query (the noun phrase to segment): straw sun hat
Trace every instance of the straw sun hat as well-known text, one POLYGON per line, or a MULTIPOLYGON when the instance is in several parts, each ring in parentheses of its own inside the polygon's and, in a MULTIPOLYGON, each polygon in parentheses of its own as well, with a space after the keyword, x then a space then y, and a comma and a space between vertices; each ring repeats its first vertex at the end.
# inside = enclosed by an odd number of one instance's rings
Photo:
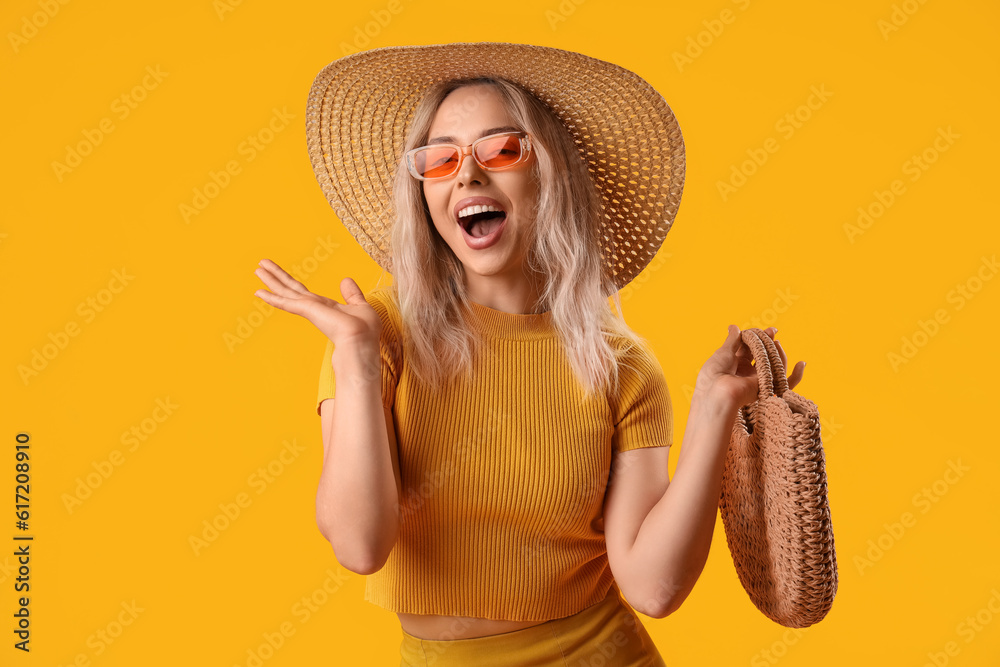
POLYGON ((651 261, 672 225, 681 198, 685 171, 685 152, 680 128, 668 104, 652 86, 628 69, 578 53, 535 45, 483 42, 385 47, 348 55, 330 63, 316 77, 308 95, 306 122, 308 152, 319 183, 336 214, 367 253, 386 271, 393 273, 390 249, 392 184, 414 110, 427 89, 436 82, 456 77, 493 76, 517 83, 541 100, 562 122, 577 145, 604 203, 603 256, 606 270, 621 289, 651 261))

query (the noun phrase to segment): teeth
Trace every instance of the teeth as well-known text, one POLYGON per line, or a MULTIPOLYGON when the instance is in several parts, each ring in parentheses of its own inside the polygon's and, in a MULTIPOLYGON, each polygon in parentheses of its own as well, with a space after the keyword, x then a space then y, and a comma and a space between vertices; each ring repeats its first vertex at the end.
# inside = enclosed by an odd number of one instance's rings
POLYGON ((473 205, 474 206, 469 206, 459 211, 458 216, 460 218, 488 211, 501 212, 503 210, 493 206, 473 205))

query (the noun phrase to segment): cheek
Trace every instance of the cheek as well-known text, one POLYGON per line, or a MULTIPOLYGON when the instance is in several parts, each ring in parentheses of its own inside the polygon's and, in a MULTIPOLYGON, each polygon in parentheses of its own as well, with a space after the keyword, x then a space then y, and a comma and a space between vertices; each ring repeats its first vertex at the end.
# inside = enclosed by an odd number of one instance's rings
POLYGON ((447 192, 440 193, 434 191, 434 188, 425 188, 424 195, 430 214, 432 224, 439 234, 443 235, 446 230, 447 223, 450 221, 450 213, 446 210, 448 201, 447 192))
POLYGON ((439 190, 438 188, 424 186, 424 198, 430 211, 435 219, 441 216, 444 212, 447 202, 447 193, 439 190))

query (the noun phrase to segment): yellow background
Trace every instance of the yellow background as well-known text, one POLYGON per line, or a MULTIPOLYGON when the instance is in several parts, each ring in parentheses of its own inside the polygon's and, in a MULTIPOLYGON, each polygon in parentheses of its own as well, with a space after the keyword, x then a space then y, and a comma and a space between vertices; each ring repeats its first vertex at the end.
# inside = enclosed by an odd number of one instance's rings
POLYGON ((704 2, 628 4, 596 0, 489 3, 401 0, 383 27, 388 2, 288 3, 199 1, 168 5, 115 1, 18 0, 1 8, 3 93, 0 273, 3 325, 2 507, 0 573, 0 664, 247 665, 270 633, 292 630, 263 665, 397 664, 400 629, 395 615, 363 601, 364 578, 341 569, 314 522, 314 495, 323 455, 314 398, 325 339, 306 321, 278 311, 261 314, 254 271, 260 258, 273 258, 316 291, 340 300, 339 281, 350 275, 368 292, 383 273, 340 225, 317 185, 305 150, 304 105, 314 75, 350 48, 466 41, 527 42, 579 51, 632 69, 660 90, 678 117, 687 147, 687 181, 678 217, 656 261, 623 294, 627 321, 654 344, 672 391, 679 445, 697 370, 725 338, 726 325, 776 327, 792 362, 809 362, 799 392, 820 406, 841 585, 829 617, 801 633, 788 632, 757 612, 740 586, 718 521, 711 556, 697 587, 679 611, 663 620, 641 617, 669 665, 925 665, 997 665, 1000 645, 1000 583, 996 428, 997 310, 1000 285, 989 262, 998 250, 996 191, 999 8, 993 2, 704 2), (31 654, 14 650, 14 436, 21 430, 31 435, 31 654), (189 540, 240 497, 240 515, 196 554, 189 540), (196 216, 180 213, 231 160, 239 170, 196 216), (105 122, 114 126, 69 173, 53 167, 105 122), (859 210, 889 199, 896 179, 901 194, 853 238, 859 210), (112 473, 70 509, 65 501, 84 480, 111 465, 112 473), (252 158, 245 142, 273 122, 278 129, 252 158), (719 188, 735 171, 754 172, 725 198, 719 188), (20 374, 45 349, 51 356, 34 376, 20 374), (772 151, 761 166, 742 164, 769 142, 772 151), (132 450, 121 438, 134 427, 145 436, 132 450), (801 121, 790 135, 781 119, 797 112, 801 121), (909 340, 917 352, 894 366, 909 340), (907 161, 926 152, 926 171, 907 161), (323 600, 306 616, 302 599, 323 600), (281 473, 262 482, 268 464, 281 473))

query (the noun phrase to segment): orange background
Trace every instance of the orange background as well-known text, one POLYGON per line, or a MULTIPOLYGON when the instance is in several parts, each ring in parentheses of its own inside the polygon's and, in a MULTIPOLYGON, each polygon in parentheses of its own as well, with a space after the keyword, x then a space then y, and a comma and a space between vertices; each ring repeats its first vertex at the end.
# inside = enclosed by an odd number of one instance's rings
POLYGON ((325 339, 307 321, 261 307, 253 270, 264 256, 275 260, 314 290, 335 298, 344 275, 370 291, 382 272, 339 223, 317 186, 305 149, 304 106, 313 76, 347 49, 471 40, 534 43, 587 53, 633 70, 660 90, 678 117, 687 146, 687 181, 678 217, 656 260, 622 294, 627 321, 653 343, 672 390, 679 444, 697 371, 724 339, 726 325, 776 327, 792 362, 809 362, 799 392, 820 406, 841 585, 830 616, 805 632, 788 632, 755 610, 736 577, 719 521, 706 570, 681 610, 664 619, 641 618, 670 666, 688 665, 996 664, 1000 655, 1000 538, 995 427, 998 298, 996 190, 998 9, 995 3, 894 1, 805 4, 788 0, 626 4, 595 0, 516 1, 499 6, 417 0, 306 4, 200 0, 179 5, 36 0, 6 2, 0 10, 4 103, 0 262, 3 327, 2 499, 0 594, 3 665, 248 665, 273 634, 288 631, 265 665, 397 664, 400 630, 396 615, 362 601, 364 578, 341 569, 314 522, 314 496, 323 454, 314 400, 325 339), (12 648, 15 605, 14 437, 30 433, 31 653, 12 648), (227 526, 207 540, 206 523, 227 526))

